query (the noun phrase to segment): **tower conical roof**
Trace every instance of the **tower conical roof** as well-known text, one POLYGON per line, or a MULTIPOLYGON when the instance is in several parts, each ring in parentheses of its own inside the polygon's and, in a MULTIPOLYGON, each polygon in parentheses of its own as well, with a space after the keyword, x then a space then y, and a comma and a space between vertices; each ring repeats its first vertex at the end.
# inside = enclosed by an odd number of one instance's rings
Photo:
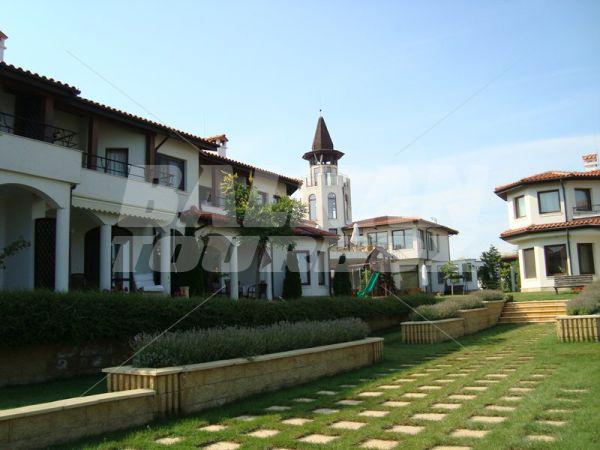
POLYGON ((332 140, 323 117, 321 115, 318 120, 317 126, 314 137, 312 147, 312 151, 323 150, 333 150, 334 148, 332 140))

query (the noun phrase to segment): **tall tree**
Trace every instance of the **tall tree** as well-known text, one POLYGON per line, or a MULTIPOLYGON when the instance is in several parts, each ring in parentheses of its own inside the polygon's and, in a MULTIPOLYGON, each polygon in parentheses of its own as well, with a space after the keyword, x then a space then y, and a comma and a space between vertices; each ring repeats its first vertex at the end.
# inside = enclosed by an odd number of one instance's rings
MULTIPOLYGON (((292 228, 300 223, 305 214, 305 207, 301 202, 286 196, 279 198, 275 203, 263 202, 253 183, 253 177, 249 177, 249 183, 245 183, 239 180, 237 174, 225 174, 221 187, 225 200, 225 210, 227 214, 239 228, 239 234, 242 240, 246 239, 256 243, 257 248, 254 254, 255 274, 255 282, 258 287, 260 280, 260 273, 261 263, 266 252, 267 244, 270 240, 275 245, 285 248, 294 244, 292 228)), ((256 294, 260 295, 260 290, 256 288, 256 294)))
POLYGON ((482 252, 481 257, 483 264, 478 270, 478 277, 484 289, 496 289, 500 288, 500 278, 501 258, 501 254, 495 246, 491 245, 487 251, 482 252))

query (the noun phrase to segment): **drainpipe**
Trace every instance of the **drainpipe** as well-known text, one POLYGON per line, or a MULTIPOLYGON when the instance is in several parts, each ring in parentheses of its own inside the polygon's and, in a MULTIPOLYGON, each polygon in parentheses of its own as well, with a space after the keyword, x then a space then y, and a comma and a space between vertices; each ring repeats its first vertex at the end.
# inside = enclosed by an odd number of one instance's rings
MULTIPOLYGON (((567 248, 568 268, 568 275, 572 275, 572 258, 570 240, 570 231, 568 227, 566 229, 566 244, 567 248)), ((560 179, 560 183, 563 196, 564 210, 564 214, 565 222, 569 222, 568 215, 568 210, 566 192, 564 181, 564 179, 560 179)))

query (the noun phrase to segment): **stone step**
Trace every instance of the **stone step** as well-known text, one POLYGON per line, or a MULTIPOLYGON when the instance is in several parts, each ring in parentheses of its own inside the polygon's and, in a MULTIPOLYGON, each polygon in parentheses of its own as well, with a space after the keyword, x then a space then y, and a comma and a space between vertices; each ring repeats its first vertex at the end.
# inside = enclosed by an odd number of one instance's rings
POLYGON ((543 314, 564 315, 567 311, 563 309, 536 309, 534 310, 506 310, 502 311, 502 315, 527 314, 543 314))
POLYGON ((501 317, 498 323, 553 323, 557 320, 555 318, 523 317, 513 317, 511 318, 501 317))

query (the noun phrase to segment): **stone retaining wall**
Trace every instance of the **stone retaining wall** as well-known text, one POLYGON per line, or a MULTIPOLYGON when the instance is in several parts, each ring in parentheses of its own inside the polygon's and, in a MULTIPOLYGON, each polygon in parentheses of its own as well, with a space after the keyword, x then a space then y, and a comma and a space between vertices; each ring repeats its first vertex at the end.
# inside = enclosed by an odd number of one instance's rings
POLYGON ((482 330, 487 328, 490 326, 489 311, 487 307, 482 307, 484 308, 480 308, 465 310, 459 310, 458 313, 459 317, 463 319, 464 331, 465 335, 471 334, 482 330))
POLYGON ((0 450, 10 450, 41 448, 103 433, 145 424, 153 420, 155 415, 155 391, 148 389, 137 389, 128 391, 111 393, 75 398, 5 410, 0 410, 0 450))
POLYGON ((495 300, 493 301, 483 301, 484 304, 488 311, 488 326, 492 326, 498 323, 500 317, 504 308, 506 301, 504 300, 495 300))
POLYGON ((600 341, 600 315, 582 315, 578 316, 558 316, 556 319, 556 327, 558 339, 564 342, 600 341))
POLYGON ((251 358, 241 358, 184 366, 152 369, 127 366, 103 369, 108 375, 108 390, 112 392, 137 388, 150 388, 156 391, 155 403, 159 416, 165 416, 193 412, 225 404, 257 393, 271 391, 308 382, 320 377, 351 370, 378 362, 382 359, 383 338, 368 338, 362 340, 259 356, 251 358))
POLYGON ((413 343, 426 344, 437 343, 449 340, 453 338, 457 338, 464 335, 464 319, 460 318, 453 318, 436 321, 406 322, 401 324, 402 341, 406 343, 413 343))

